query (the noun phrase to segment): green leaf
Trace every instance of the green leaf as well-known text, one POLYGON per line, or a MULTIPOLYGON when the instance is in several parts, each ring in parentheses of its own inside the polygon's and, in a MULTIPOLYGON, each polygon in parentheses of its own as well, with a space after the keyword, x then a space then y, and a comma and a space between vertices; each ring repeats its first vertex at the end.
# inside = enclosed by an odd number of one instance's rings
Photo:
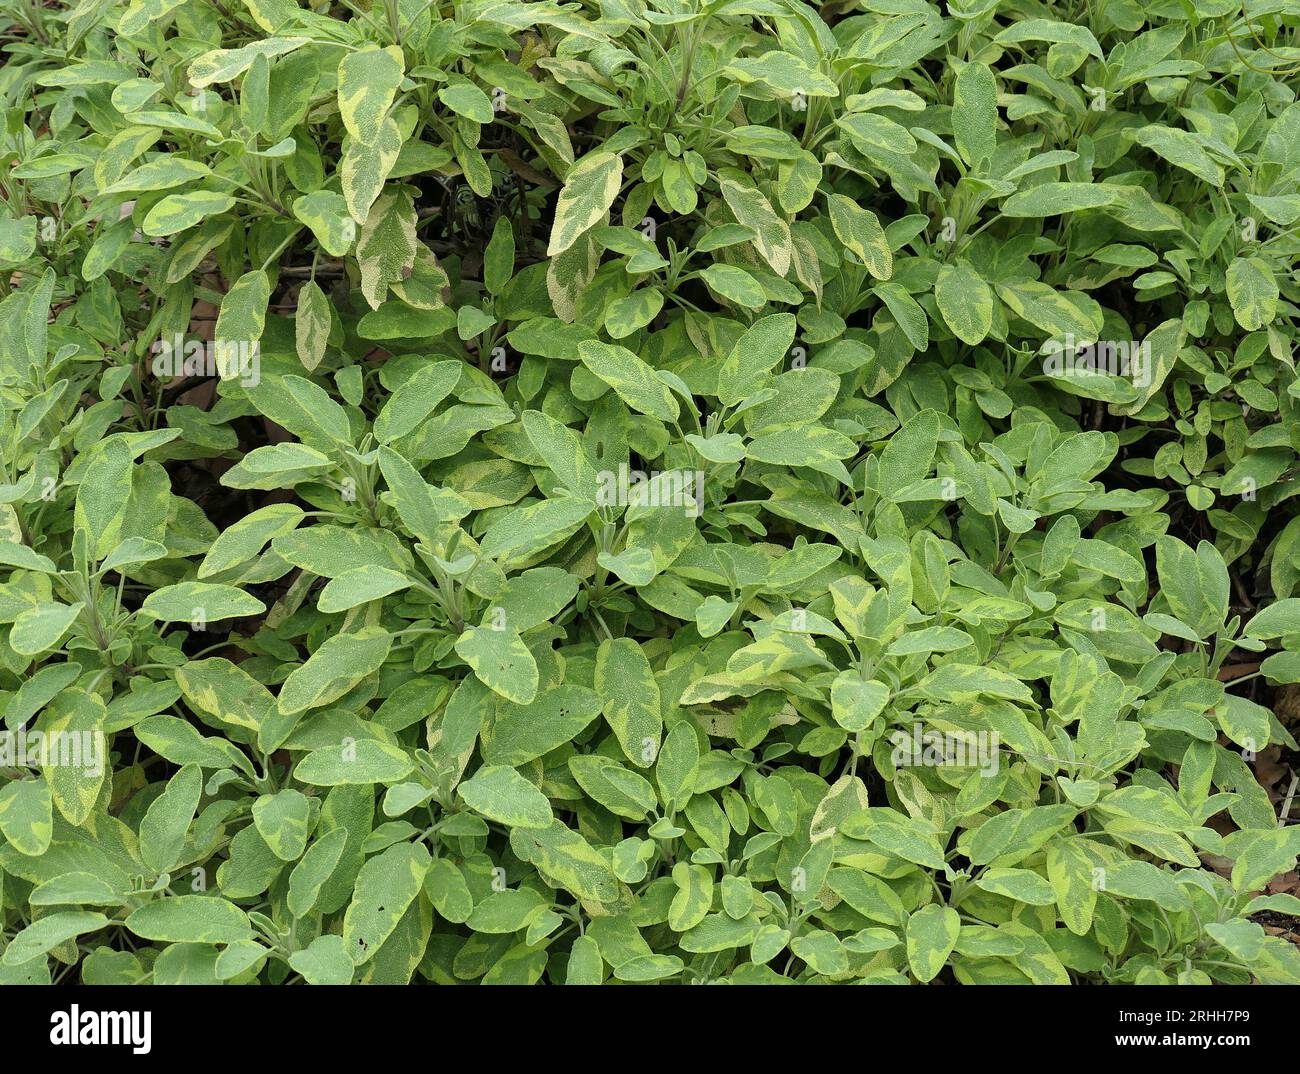
POLYGON ((598 475, 579 436, 555 419, 541 412, 529 410, 524 413, 522 420, 523 429, 534 449, 565 487, 576 496, 588 499, 593 498, 598 482, 598 475))
POLYGON ((519 766, 535 759, 577 736, 601 713, 600 697, 590 689, 572 684, 563 684, 542 692, 531 702, 504 703, 498 707, 497 717, 490 731, 484 738, 483 753, 488 762, 495 765, 519 766))
POLYGON ((272 795, 263 795, 254 802, 252 808, 253 821, 260 835, 276 856, 286 861, 295 861, 301 857, 306 847, 311 815, 310 802, 302 793, 291 788, 285 788, 272 795))
POLYGON ((352 634, 340 634, 326 639, 308 661, 294 670, 282 684, 277 703, 279 712, 288 715, 327 705, 342 696, 381 667, 388 656, 393 637, 386 631, 376 627, 366 627, 352 634))
POLYGON ((390 443, 416 429, 455 388, 461 376, 462 364, 454 361, 442 361, 423 365, 399 385, 375 419, 374 432, 381 443, 390 443))
POLYGON ((934 979, 944 967, 957 942, 961 926, 960 915, 950 907, 932 903, 911 914, 906 923, 906 946, 908 963, 915 977, 922 983, 927 983, 934 979))
POLYGON ((344 611, 406 589, 412 585, 411 580, 405 575, 387 568, 372 564, 367 564, 345 572, 330 581, 321 592, 318 607, 322 612, 329 613, 344 611))
POLYGON ((840 726, 854 733, 864 731, 871 725, 884 709, 890 695, 888 687, 876 680, 864 681, 854 672, 846 671, 837 676, 832 686, 831 695, 832 715, 840 726))
POLYGON ((184 193, 167 195, 157 201, 147 213, 140 229, 149 237, 166 237, 196 226, 208 217, 224 213, 235 205, 235 197, 215 191, 198 190, 184 193))
POLYGON ((1234 314, 1239 325, 1248 331, 1259 329, 1271 322, 1276 314, 1279 297, 1279 288, 1271 268, 1261 257, 1235 257, 1228 268, 1226 280, 1227 292, 1234 314))
POLYGON ((74 514, 74 526, 87 534, 92 557, 97 559, 106 554, 115 546, 129 502, 132 488, 132 453, 123 440, 114 439, 100 445, 86 468, 85 477, 78 488, 74 514))
POLYGON ((373 143, 379 135, 380 126, 393 102, 404 75, 404 58, 402 48, 371 46, 346 53, 339 64, 337 96, 339 109, 346 129, 353 138, 366 143, 373 143))
POLYGON ((726 406, 734 406, 750 396, 769 379, 768 374, 789 354, 797 329, 796 320, 792 315, 782 313, 761 318, 748 328, 737 340, 719 369, 717 395, 720 402, 726 406))
POLYGON ((1227 616, 1230 585, 1227 568, 1220 553, 1208 542, 1200 542, 1195 552, 1176 538, 1162 535, 1156 543, 1156 559, 1161 593, 1175 616, 1194 631, 1198 638, 1205 638, 1221 629, 1227 616))
POLYGON ((1186 131, 1162 124, 1149 124, 1133 132, 1133 136, 1137 142, 1176 166, 1186 170, 1212 186, 1221 187, 1224 181, 1224 170, 1213 160, 1198 137, 1186 131))
POLYGON ((40 957, 63 944, 84 934, 97 931, 108 924, 108 920, 102 913, 85 911, 67 911, 47 915, 31 923, 16 934, 9 942, 5 949, 2 961, 5 966, 18 966, 40 957))
POLYGON ((659 752, 655 770, 660 798, 669 809, 684 807, 694 791, 697 779, 700 759, 699 743, 695 732, 689 723, 680 723, 671 730, 659 752))
POLYGON ((964 343, 973 346, 983 341, 992 327, 995 304, 993 291, 974 268, 966 261, 960 260, 955 263, 942 265, 935 283, 935 296, 941 315, 952 332, 964 343))
POLYGON ((337 827, 313 842, 290 874, 287 899, 288 908, 295 918, 305 917, 316 904, 323 886, 331 877, 342 858, 348 836, 347 829, 337 827))
POLYGON ((594 341, 585 341, 579 344, 578 353, 584 366, 613 389, 632 409, 667 422, 675 422, 679 413, 678 401, 668 386, 656 374, 655 370, 626 348, 594 341))
POLYGON ((570 757, 569 769, 576 781, 591 798, 614 814, 639 821, 655 808, 658 802, 654 789, 646 779, 615 761, 597 754, 570 757))
POLYGON ((1231 876, 1234 891, 1252 891, 1262 887, 1276 877, 1294 868, 1300 853, 1300 835, 1295 827, 1252 833, 1244 848, 1236 857, 1231 876))
POLYGON ((340 257, 348 253, 356 237, 356 225, 349 213, 346 199, 341 194, 321 189, 305 195, 295 200, 292 207, 293 214, 299 221, 308 226, 324 250, 333 257, 340 257))
POLYGON ((722 264, 713 264, 701 271, 700 276, 710 288, 723 298, 741 307, 752 310, 760 309, 767 301, 766 294, 759 282, 748 272, 735 266, 722 264))
POLYGON ((33 656, 55 648, 76 621, 85 605, 79 602, 70 606, 52 602, 42 602, 19 613, 14 620, 8 641, 14 652, 24 656, 33 656))
POLYGON ((141 858, 157 873, 167 872, 179 864, 187 833, 197 811, 203 788, 202 772, 198 765, 188 764, 181 768, 168 782, 163 792, 150 805, 140 824, 139 841, 141 858))
POLYGON ((558 543, 575 533, 594 511, 594 505, 588 499, 564 498, 542 501, 514 511, 510 517, 500 519, 484 533, 481 547, 485 555, 508 567, 535 557, 537 551, 558 543))
POLYGON ((887 280, 893 275, 893 257, 884 232, 876 215, 842 194, 831 194, 827 199, 832 227, 835 234, 849 251, 865 266, 872 277, 878 280, 887 280))
POLYGON ((503 698, 523 706, 532 702, 537 693, 539 679, 536 661, 516 632, 506 627, 469 627, 455 642, 455 651, 470 667, 481 682, 503 698))
POLYGON ((297 309, 295 313, 295 349, 304 367, 310 371, 315 369, 323 359, 328 340, 331 324, 328 301, 319 286, 313 281, 307 281, 299 291, 297 309))
POLYGON ((369 739, 361 739, 354 742, 346 741, 340 745, 322 747, 311 752, 298 763, 294 770, 295 777, 302 782, 318 786, 360 785, 379 783, 391 785, 398 782, 410 774, 414 766, 408 755, 398 747, 369 739))
POLYGON ((259 731, 270 718, 276 703, 268 689, 237 665, 218 657, 198 661, 191 661, 176 670, 176 681, 190 706, 197 712, 202 712, 222 723, 259 731))
POLYGON ((1056 894, 1051 884, 1039 874, 1027 869, 991 869, 985 871, 975 883, 981 889, 1010 898, 1022 903, 1039 906, 1052 905, 1056 900, 1056 894))
POLYGON ((720 192, 738 223, 751 229, 755 233, 754 245, 773 271, 782 276, 789 270, 793 251, 790 228, 784 219, 775 212, 767 198, 747 175, 725 175, 720 181, 720 192))
POLYGON ((206 895, 179 895, 159 898, 135 911, 126 920, 125 927, 142 938, 173 943, 232 943, 251 938, 254 934, 246 913, 231 902, 218 896, 206 895))
POLYGON ((150 594, 140 606, 143 612, 162 622, 178 622, 187 621, 203 623, 258 614, 266 610, 265 605, 258 599, 233 586, 193 581, 167 586, 150 594))
POLYGON ((358 874, 353 897, 343 918, 342 937, 354 965, 361 965, 368 961, 395 930, 407 908, 421 892, 431 861, 428 851, 420 843, 399 843, 365 861, 358 874))
POLYGON ((0 219, 0 261, 13 265, 20 264, 30 258, 37 248, 37 220, 35 216, 27 216, 20 219, 0 219))
POLYGON ((1003 215, 1011 217, 1038 218, 1076 212, 1099 207, 1115 202, 1120 195, 1116 189, 1099 184, 1074 182, 1048 182, 1017 193, 1006 200, 1001 207, 1003 215))
POLYGON ((425 890, 438 913, 450 922, 461 924, 468 920, 473 910, 473 896, 459 867, 447 858, 437 858, 432 861, 425 880, 425 890))
POLYGON ((311 985, 345 985, 351 983, 355 967, 349 954, 346 941, 340 935, 328 934, 317 937, 305 949, 294 952, 289 956, 289 966, 311 985))
POLYGON ((45 780, 13 780, 0 788, 0 833, 19 853, 31 857, 43 855, 50 846, 53 833, 52 800, 49 786, 45 780))
POLYGON ((675 932, 685 932, 704 920, 711 908, 714 886, 711 872, 702 866, 680 862, 673 866, 672 877, 677 889, 668 911, 668 924, 675 932))
POLYGON ((457 790, 464 801, 473 809, 489 819, 511 827, 540 828, 548 827, 554 819, 549 801, 540 790, 511 767, 500 765, 486 765, 470 779, 460 784, 457 790))
POLYGON ((62 817, 72 826, 81 826, 90 817, 105 781, 109 776, 109 760, 103 727, 107 712, 101 697, 78 688, 71 688, 62 692, 46 709, 42 717, 40 731, 58 748, 48 749, 42 758, 42 772, 54 803, 62 817))
POLYGON ((1300 633, 1300 598, 1288 598, 1276 601, 1257 612, 1246 625, 1245 632, 1250 637, 1268 640, 1280 637, 1286 634, 1300 633))
POLYGON ((916 151, 917 143, 905 127, 881 115, 870 112, 859 112, 837 119, 836 124, 848 137, 855 148, 865 156, 870 157, 878 150, 908 155, 916 151))
POLYGON ((213 542, 198 569, 199 578, 206 578, 247 562, 257 556, 271 539, 294 530, 305 515, 297 505, 280 503, 261 508, 241 518, 221 532, 213 542))
POLYGON ((308 43, 311 38, 286 36, 262 39, 240 48, 211 50, 200 55, 190 63, 188 74, 189 83, 196 88, 202 88, 214 83, 231 81, 248 69, 260 55, 269 58, 286 54, 308 43))
MULTIPOLYGON (((250 346, 261 339, 271 292, 270 278, 265 271, 253 270, 239 277, 223 298, 214 332, 214 339, 232 346, 243 344, 250 346)), ((233 376, 236 371, 222 369, 222 377, 233 376)))
POLYGON ((630 295, 611 304, 605 316, 605 329, 614 339, 622 339, 650 324, 663 308, 665 298, 660 290, 650 287, 643 287, 637 289, 630 295))
POLYGON ((342 192, 353 220, 365 225, 370 211, 398 160, 402 145, 402 136, 397 124, 390 116, 382 121, 372 139, 350 138, 345 144, 339 168, 342 192))
POLYGON ((602 713, 614 733, 625 756, 637 767, 650 767, 659 753, 662 723, 660 690, 648 660, 639 645, 631 638, 605 639, 597 650, 594 674, 595 689, 602 701, 602 713))
POLYGON ((202 179, 211 174, 211 170, 203 163, 172 155, 166 155, 135 168, 116 182, 104 188, 101 193, 106 195, 122 193, 150 192, 168 189, 188 182, 202 179))
POLYGON ((487 124, 493 121, 494 115, 492 104, 486 93, 471 81, 460 81, 442 86, 438 91, 438 99, 454 112, 480 124, 487 124))
POLYGON ((952 125, 957 149, 967 164, 978 171, 981 165, 991 160, 996 148, 997 113, 996 108, 997 85, 993 71, 985 63, 969 62, 960 68, 954 83, 952 111, 952 125))
POLYGON ((602 221, 619 193, 623 171, 622 157, 608 152, 598 151, 585 156, 569 169, 557 202, 547 250, 548 257, 553 257, 570 249, 581 235, 602 221))
POLYGON ((417 252, 416 215, 410 195, 404 190, 389 189, 379 196, 370 207, 360 231, 356 246, 356 256, 361 275, 361 290, 372 309, 378 309, 386 297, 390 287, 404 281, 412 274, 417 252))

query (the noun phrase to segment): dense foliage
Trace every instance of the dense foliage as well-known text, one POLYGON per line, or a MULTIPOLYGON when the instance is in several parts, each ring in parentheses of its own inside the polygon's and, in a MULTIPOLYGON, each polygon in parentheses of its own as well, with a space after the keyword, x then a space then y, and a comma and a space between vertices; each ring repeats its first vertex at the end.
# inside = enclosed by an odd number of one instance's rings
POLYGON ((796 0, 309 0, 1 0, 0 214, 0 980, 114 982, 1081 982, 1300 982, 1293 684, 1300 681, 1300 388, 1294 361, 1300 209, 1300 5, 1291 0, 836 0, 818 10, 796 0))

